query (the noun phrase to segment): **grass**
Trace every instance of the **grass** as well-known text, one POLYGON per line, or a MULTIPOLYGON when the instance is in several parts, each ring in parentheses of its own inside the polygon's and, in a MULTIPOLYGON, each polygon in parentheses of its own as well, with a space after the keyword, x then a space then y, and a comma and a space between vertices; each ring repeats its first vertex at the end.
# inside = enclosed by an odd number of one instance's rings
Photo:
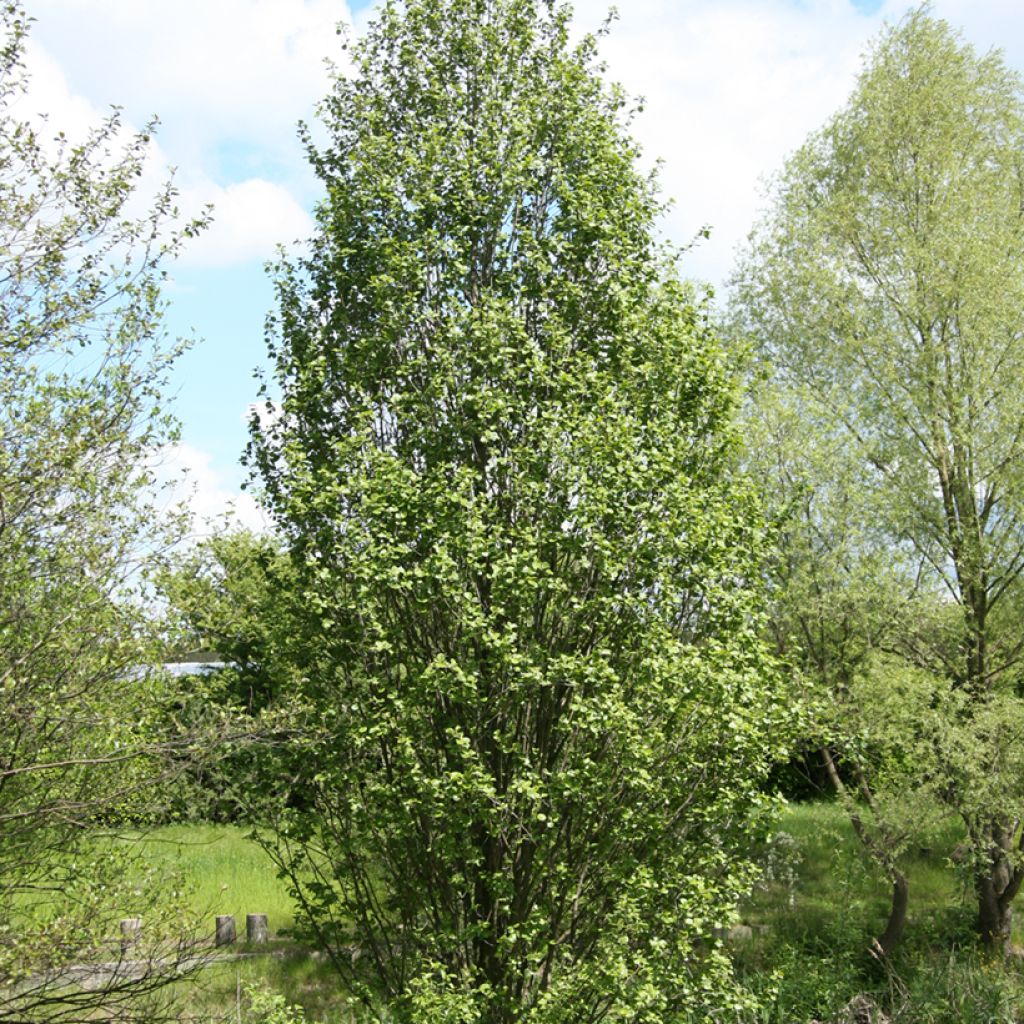
POLYGON ((228 825, 191 824, 168 826, 147 833, 137 839, 139 862, 151 871, 173 873, 183 880, 188 903, 196 916, 209 919, 212 934, 215 915, 234 915, 240 936, 244 936, 246 913, 266 913, 271 934, 278 934, 294 925, 294 909, 284 881, 278 878, 273 864, 257 843, 248 838, 248 830, 228 825))
POLYGON ((788 864, 775 864, 775 879, 759 889, 741 910, 742 919, 757 927, 753 941, 733 944, 738 974, 746 985, 764 995, 765 1009, 751 1024, 789 1024, 835 1020, 853 997, 864 993, 885 1009, 892 1024, 1017 1024, 1024 1021, 1024 979, 1017 963, 985 958, 978 951, 972 927, 976 908, 971 888, 949 859, 961 836, 954 825, 934 826, 922 844, 904 854, 903 867, 911 886, 907 926, 901 945, 887 964, 869 954, 870 939, 882 930, 889 910, 889 887, 869 863, 842 807, 834 803, 810 803, 790 806, 779 826, 787 841, 774 844, 788 864))
MULTIPOLYGON (((840 908, 845 930, 853 928, 865 933, 882 930, 889 910, 891 888, 869 862, 842 806, 830 801, 789 805, 778 828, 792 839, 793 868, 791 885, 771 885, 757 893, 745 909, 753 920, 783 931, 825 932, 840 908)), ((926 837, 927 846, 915 848, 904 855, 902 864, 911 885, 907 932, 935 929, 936 919, 948 916, 951 910, 973 911, 973 894, 968 892, 949 859, 962 836, 954 826, 933 829, 926 837)))
POLYGON ((280 994, 287 1005, 300 1007, 305 1020, 319 1024, 352 1024, 360 1018, 340 990, 336 975, 328 963, 301 950, 285 948, 271 955, 242 960, 217 963, 205 968, 199 975, 182 984, 174 994, 175 1008, 181 1019, 208 1024, 241 1021, 246 1024, 254 1019, 248 1008, 250 992, 254 989, 264 989, 280 994))
POLYGON ((224 952, 258 954, 215 962, 173 988, 171 994, 179 1019, 203 1023, 263 1020, 248 1011, 248 992, 255 987, 281 994, 287 1004, 300 1007, 306 1020, 326 1024, 350 1024, 354 1019, 347 999, 340 993, 336 975, 329 963, 280 937, 294 924, 294 910, 285 882, 277 877, 275 866, 245 828, 225 825, 191 824, 167 826, 125 839, 132 843, 141 869, 180 878, 192 913, 208 924, 212 936, 215 915, 231 914, 235 917, 240 942, 224 952), (271 934, 271 946, 249 947, 244 943, 246 913, 267 913, 271 934))
MULTIPOLYGON (((867 994, 885 1009, 892 1024, 1024 1024, 1024 973, 1018 964, 986 959, 978 953, 973 935, 974 895, 949 858, 961 837, 954 826, 935 827, 903 860, 910 885, 908 924, 902 945, 888 965, 868 955, 869 940, 883 927, 889 908, 889 888, 867 860, 842 808, 833 802, 790 805, 778 827, 786 839, 773 843, 773 879, 758 889, 740 910, 742 920, 755 926, 753 940, 732 943, 738 980, 763 996, 764 1009, 743 1024, 805 1024, 812 1021, 833 1021, 854 995, 867 994)), ((214 914, 233 914, 243 936, 245 913, 268 913, 272 933, 289 928, 294 918, 286 888, 263 851, 239 827, 185 824, 159 829, 138 840, 143 861, 152 869, 176 872, 186 881, 191 906, 199 915, 208 915, 212 933, 214 914)), ((308 1022, 347 1024, 356 1019, 329 964, 279 939, 269 955, 211 965, 177 992, 183 1017, 197 1022, 278 1020, 248 1013, 245 992, 252 986, 268 988, 301 1007, 308 1022)))

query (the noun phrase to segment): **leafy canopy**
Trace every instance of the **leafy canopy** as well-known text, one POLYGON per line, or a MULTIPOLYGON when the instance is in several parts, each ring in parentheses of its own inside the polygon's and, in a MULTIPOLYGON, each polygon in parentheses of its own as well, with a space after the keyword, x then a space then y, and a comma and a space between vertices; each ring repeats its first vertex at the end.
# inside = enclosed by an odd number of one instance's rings
MULTIPOLYGON (((879 37, 847 106, 797 152, 775 183, 773 209, 752 236, 751 248, 737 275, 737 314, 759 346, 777 387, 807 424, 820 423, 818 451, 840 439, 849 451, 825 468, 807 528, 817 531, 830 513, 822 495, 854 478, 855 520, 872 522, 870 533, 841 525, 848 562, 827 586, 849 595, 870 559, 883 555, 902 615, 883 632, 888 650, 941 682, 939 696, 926 697, 926 710, 944 709, 943 726, 932 733, 931 755, 907 757, 963 819, 975 849, 983 937, 1009 942, 1009 907, 1024 877, 1018 826, 1024 806, 1018 764, 1022 631, 1020 623, 1024 580, 1024 417, 1016 384, 1024 369, 1024 216, 1024 88, 997 52, 979 55, 922 7, 879 37)), ((863 643, 871 612, 857 626, 863 643)), ((797 586, 814 577, 803 565, 797 586)))
POLYGON ((728 915, 747 880, 740 851, 760 780, 782 737, 756 601, 763 528, 747 488, 733 471, 733 388, 718 341, 654 238, 659 204, 652 182, 638 172, 624 97, 601 82, 593 37, 571 44, 568 8, 535 0, 386 3, 321 108, 329 140, 309 156, 326 189, 307 254, 277 265, 278 309, 269 322, 280 415, 254 424, 251 458, 295 563, 310 632, 289 725, 296 739, 280 751, 281 798, 302 789, 301 807, 267 804, 278 839, 272 851, 297 889, 306 923, 368 1004, 384 997, 404 1020, 540 1021, 659 1020, 721 1011, 739 998, 710 930, 728 915))
POLYGON ((173 191, 168 185, 138 218, 129 212, 153 128, 125 134, 116 112, 76 144, 41 120, 24 120, 16 110, 28 83, 22 66, 29 20, 17 2, 0 5, 0 1021, 90 1020, 100 1007, 123 1013, 133 998, 174 976, 172 962, 116 978, 105 992, 70 989, 61 971, 69 963, 108 958, 118 919, 146 907, 149 937, 158 936, 161 915, 128 884, 118 858, 83 841, 91 828, 147 811, 162 766, 147 732, 162 695, 161 683, 137 679, 139 665, 152 664, 158 647, 143 614, 144 560, 175 534, 159 522, 150 501, 153 456, 173 430, 159 403, 160 390, 173 349, 160 340, 162 263, 199 224, 174 227, 173 191))

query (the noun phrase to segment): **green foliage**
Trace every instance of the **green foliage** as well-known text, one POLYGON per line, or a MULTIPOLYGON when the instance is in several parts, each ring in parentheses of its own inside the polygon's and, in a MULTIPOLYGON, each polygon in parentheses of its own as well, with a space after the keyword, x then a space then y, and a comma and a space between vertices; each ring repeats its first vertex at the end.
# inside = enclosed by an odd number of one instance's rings
POLYGON ((214 652, 227 666, 192 678, 180 691, 165 727, 171 732, 188 733, 224 727, 233 739, 199 758, 191 752, 169 795, 167 814, 171 820, 236 821, 264 788, 279 786, 275 765, 266 779, 259 746, 274 733, 270 712, 301 676, 303 641, 308 632, 291 561, 272 538, 238 530, 214 535, 175 560, 159 579, 159 589, 168 603, 167 627, 178 650, 214 652))
POLYGON ((231 668, 220 681, 222 701, 253 716, 273 705, 277 694, 289 691, 295 662, 285 652, 300 642, 304 619, 296 604, 295 574, 289 558, 272 538, 242 530, 214 534, 178 559, 160 579, 161 591, 169 603, 169 619, 177 631, 175 642, 180 649, 214 652, 231 668))
POLYGON ((265 987, 251 986, 246 989, 246 995, 249 1003, 247 1020, 255 1024, 303 1024, 306 1019, 300 1006, 288 1004, 284 996, 265 987))
MULTIPOLYGON (((153 663, 157 646, 143 614, 145 557, 174 535, 173 525, 163 528, 145 496, 151 493, 153 455, 172 430, 159 405, 159 390, 174 351, 159 343, 161 263, 198 224, 173 232, 173 189, 165 188, 138 220, 130 214, 133 193, 147 153, 152 126, 135 135, 124 134, 116 112, 78 144, 38 122, 20 121, 14 109, 27 84, 21 63, 29 20, 18 3, 0 6, 0 446, 0 919, 7 934, 0 944, 0 1020, 33 1021, 122 1001, 153 984, 156 972, 92 996, 59 990, 62 964, 106 958, 127 898, 116 872, 77 853, 85 829, 147 811, 145 794, 164 767, 149 732, 168 693, 164 681, 138 678, 139 666, 153 663), (13 977, 31 980, 15 990, 13 977)), ((156 939, 160 931, 156 913, 150 915, 148 935, 156 939)))
MULTIPOLYGON (((973 949, 969 894, 959 883, 949 859, 964 835, 947 821, 920 834, 927 848, 907 850, 902 861, 916 897, 906 939, 885 970, 865 952, 866 941, 886 913, 887 892, 873 872, 864 869, 860 845, 841 806, 833 802, 793 805, 784 810, 777 832, 757 855, 760 863, 782 868, 741 905, 742 920, 755 924, 753 939, 731 944, 742 984, 761 994, 760 1008, 722 1018, 732 1024, 796 1024, 840 1019, 840 1010, 859 994, 869 995, 895 1021, 917 1024, 1011 1021, 1022 994, 1018 967, 980 958, 973 949)), ((287 947, 271 956, 213 965, 184 993, 178 1008, 192 1019, 221 1019, 235 1014, 237 989, 268 988, 285 1003, 303 1005, 307 1019, 328 1024, 393 1020, 383 1008, 375 1014, 346 1003, 330 965, 299 947, 287 947)), ((245 853, 237 830, 190 828, 154 832, 147 856, 180 848, 183 872, 195 873, 204 891, 214 892, 236 853, 244 862, 231 887, 264 886, 258 861, 245 853)), ((466 994, 444 989, 442 976, 436 975, 415 990, 436 1021, 466 1002, 466 994)), ((693 1024, 708 1019, 695 1012, 693 1024)), ((248 1012, 243 994, 242 1020, 248 1012)))
POLYGON ((750 881, 742 854, 762 777, 786 736, 762 642, 757 590, 765 532, 748 487, 733 469, 733 388, 719 344, 652 237, 659 206, 652 184, 637 172, 623 97, 600 82, 592 37, 571 46, 567 9, 534 0, 448 0, 385 5, 322 108, 329 142, 310 157, 327 190, 307 254, 277 266, 278 310, 270 324, 281 415, 254 429, 251 456, 295 565, 307 638, 293 650, 295 700, 275 720, 293 738, 277 754, 283 797, 301 786, 313 810, 268 808, 279 839, 271 851, 291 878, 307 925, 366 1003, 385 997, 401 1020, 544 1021, 666 1021, 688 1012, 722 1016, 741 999, 710 936, 750 881))
MULTIPOLYGON (((833 704, 832 740, 851 763, 865 770, 866 788, 931 786, 966 823, 975 850, 981 933, 990 943, 1008 940, 1010 905, 1024 876, 1019 831, 1024 799, 1019 768, 1021 602, 1024 565, 1024 420, 1013 382, 1024 369, 1020 308, 1024 287, 1024 176, 1024 90, 997 52, 980 56, 922 7, 878 38, 847 106, 797 152, 775 183, 772 212, 757 229, 736 280, 736 316, 768 367, 768 424, 789 423, 807 447, 797 453, 785 432, 769 428, 766 461, 795 498, 780 607, 792 636, 799 632, 803 666, 833 704), (885 701, 896 690, 913 703, 885 701)), ((915 824, 883 814, 877 836, 882 850, 915 824)))

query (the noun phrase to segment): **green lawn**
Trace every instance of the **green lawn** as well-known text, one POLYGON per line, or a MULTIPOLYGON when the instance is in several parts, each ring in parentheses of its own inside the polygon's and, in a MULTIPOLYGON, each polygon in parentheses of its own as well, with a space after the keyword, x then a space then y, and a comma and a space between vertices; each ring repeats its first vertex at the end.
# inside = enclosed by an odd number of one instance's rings
MULTIPOLYGON (((750 1024, 797 1024, 817 1020, 832 1021, 855 994, 868 994, 887 1011, 893 1024, 1015 1024, 1024 1023, 1024 973, 1018 962, 984 958, 977 949, 973 929, 976 906, 969 883, 954 867, 949 857, 962 837, 954 824, 933 827, 921 846, 907 851, 903 864, 910 886, 907 927, 900 947, 889 963, 881 963, 868 952, 871 938, 882 930, 889 910, 889 888, 869 863, 842 807, 834 803, 810 803, 790 805, 779 824, 789 869, 775 871, 778 879, 759 888, 741 909, 741 919, 755 927, 753 940, 731 943, 740 979, 765 996, 765 1010, 750 1019, 750 1024)), ((1013 935, 1020 942, 1019 924, 1013 935)))
POLYGON ((266 913, 272 935, 290 927, 294 921, 293 906, 284 881, 278 878, 275 867, 259 845, 247 838, 247 829, 223 825, 175 825, 153 830, 138 840, 140 861, 149 869, 173 871, 181 877, 191 906, 196 915, 208 920, 212 934, 215 915, 234 914, 240 938, 244 938, 245 918, 247 913, 266 913))
MULTIPOLYGON (((763 995, 764 1008, 741 1024, 793 1024, 835 1020, 840 1009, 857 993, 869 993, 889 1014, 892 1024, 1024 1024, 1024 969, 1015 962, 987 961, 977 953, 973 938, 974 895, 949 860, 960 837, 955 827, 937 827, 925 838, 926 848, 908 851, 904 861, 910 884, 909 918, 903 944, 890 964, 881 964, 867 953, 870 938, 883 926, 888 909, 889 889, 869 864, 842 808, 834 803, 807 803, 788 806, 778 827, 786 838, 776 842, 775 880, 760 887, 741 908, 740 919, 754 927, 753 940, 731 942, 739 982, 763 995)), ((143 862, 152 870, 173 870, 184 880, 192 908, 212 929, 215 914, 234 914, 242 938, 246 912, 268 913, 272 934, 293 923, 293 912, 286 888, 263 851, 239 827, 185 824, 159 829, 138 840, 143 862)), ((246 988, 263 985, 303 1008, 309 1022, 344 1024, 361 1019, 348 1006, 328 963, 291 944, 278 941, 271 955, 217 964, 179 987, 182 1012, 195 1021, 236 1020, 238 1009, 245 1024, 257 1019, 246 1011, 246 988)))
POLYGON ((287 1005, 299 1007, 305 1020, 311 1024, 355 1024, 365 1020, 350 1004, 338 985, 337 977, 329 964, 300 950, 278 950, 274 955, 217 963, 207 967, 198 975, 179 985, 175 994, 175 1009, 182 1019, 199 1024, 237 1024, 263 1024, 263 1018, 251 1012, 249 994, 255 988, 279 994, 287 1005))
MULTIPOLYGON (((779 823, 779 831, 790 837, 793 854, 791 884, 773 884, 755 893, 746 910, 753 921, 772 925, 773 930, 806 935, 827 934, 838 920, 846 931, 856 929, 865 933, 883 928, 889 909, 890 888, 867 859, 841 804, 830 802, 790 804, 779 823)), ((937 919, 958 911, 973 912, 973 894, 968 892, 949 859, 962 834, 953 826, 944 826, 929 833, 926 848, 916 848, 905 853, 902 863, 910 884, 910 898, 907 931, 908 940, 915 932, 934 930, 937 919)))
POLYGON ((194 824, 168 826, 121 838, 130 845, 138 871, 171 877, 186 895, 189 909, 203 924, 203 933, 213 936, 215 915, 231 914, 235 917, 240 943, 222 952, 247 954, 241 959, 219 960, 172 988, 175 1013, 197 1024, 232 1023, 259 1024, 265 1019, 284 1020, 276 1016, 268 1018, 250 1012, 248 992, 256 987, 279 993, 289 1005, 300 1007, 307 1021, 319 1024, 351 1024, 356 1018, 329 962, 280 935, 294 923, 293 905, 284 882, 278 878, 273 864, 258 844, 248 838, 248 829, 223 825, 194 824), (245 914, 267 913, 272 939, 270 947, 245 947, 245 914))

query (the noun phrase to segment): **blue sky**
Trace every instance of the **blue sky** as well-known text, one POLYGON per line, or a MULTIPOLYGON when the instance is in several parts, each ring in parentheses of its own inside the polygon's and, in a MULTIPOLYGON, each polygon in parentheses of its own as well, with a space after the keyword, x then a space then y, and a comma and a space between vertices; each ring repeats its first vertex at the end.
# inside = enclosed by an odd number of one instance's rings
MULTIPOLYGON (((174 408, 182 423, 181 444, 165 454, 168 471, 190 470, 198 520, 237 499, 244 472, 237 461, 246 441, 246 411, 257 395, 253 369, 266 363, 262 323, 274 297, 262 264, 283 244, 308 236, 318 184, 307 168, 294 129, 299 118, 308 120, 329 82, 323 59, 341 57, 334 26, 343 20, 361 29, 372 12, 371 0, 73 0, 29 0, 37 21, 31 41, 32 104, 74 137, 118 103, 127 122, 139 126, 155 113, 162 119, 148 187, 154 187, 172 165, 185 211, 214 203, 215 227, 183 257, 166 292, 169 332, 198 338, 173 376, 174 408)), ((912 5, 903 0, 618 0, 619 18, 603 48, 611 76, 647 103, 635 128, 648 160, 662 157, 661 185, 676 202, 664 225, 665 234, 682 243, 710 223, 713 237, 689 255, 685 273, 720 285, 761 204, 759 181, 779 167, 787 154, 841 105, 852 87, 861 54, 885 20, 896 20, 912 5)), ((933 13, 946 18, 980 49, 1004 45, 1010 64, 1024 68, 1024 5, 1015 0, 934 0, 933 13)), ((576 0, 577 25, 595 29, 611 5, 608 0, 576 0)), ((250 498, 241 498, 237 509, 243 522, 259 523, 250 498)))

